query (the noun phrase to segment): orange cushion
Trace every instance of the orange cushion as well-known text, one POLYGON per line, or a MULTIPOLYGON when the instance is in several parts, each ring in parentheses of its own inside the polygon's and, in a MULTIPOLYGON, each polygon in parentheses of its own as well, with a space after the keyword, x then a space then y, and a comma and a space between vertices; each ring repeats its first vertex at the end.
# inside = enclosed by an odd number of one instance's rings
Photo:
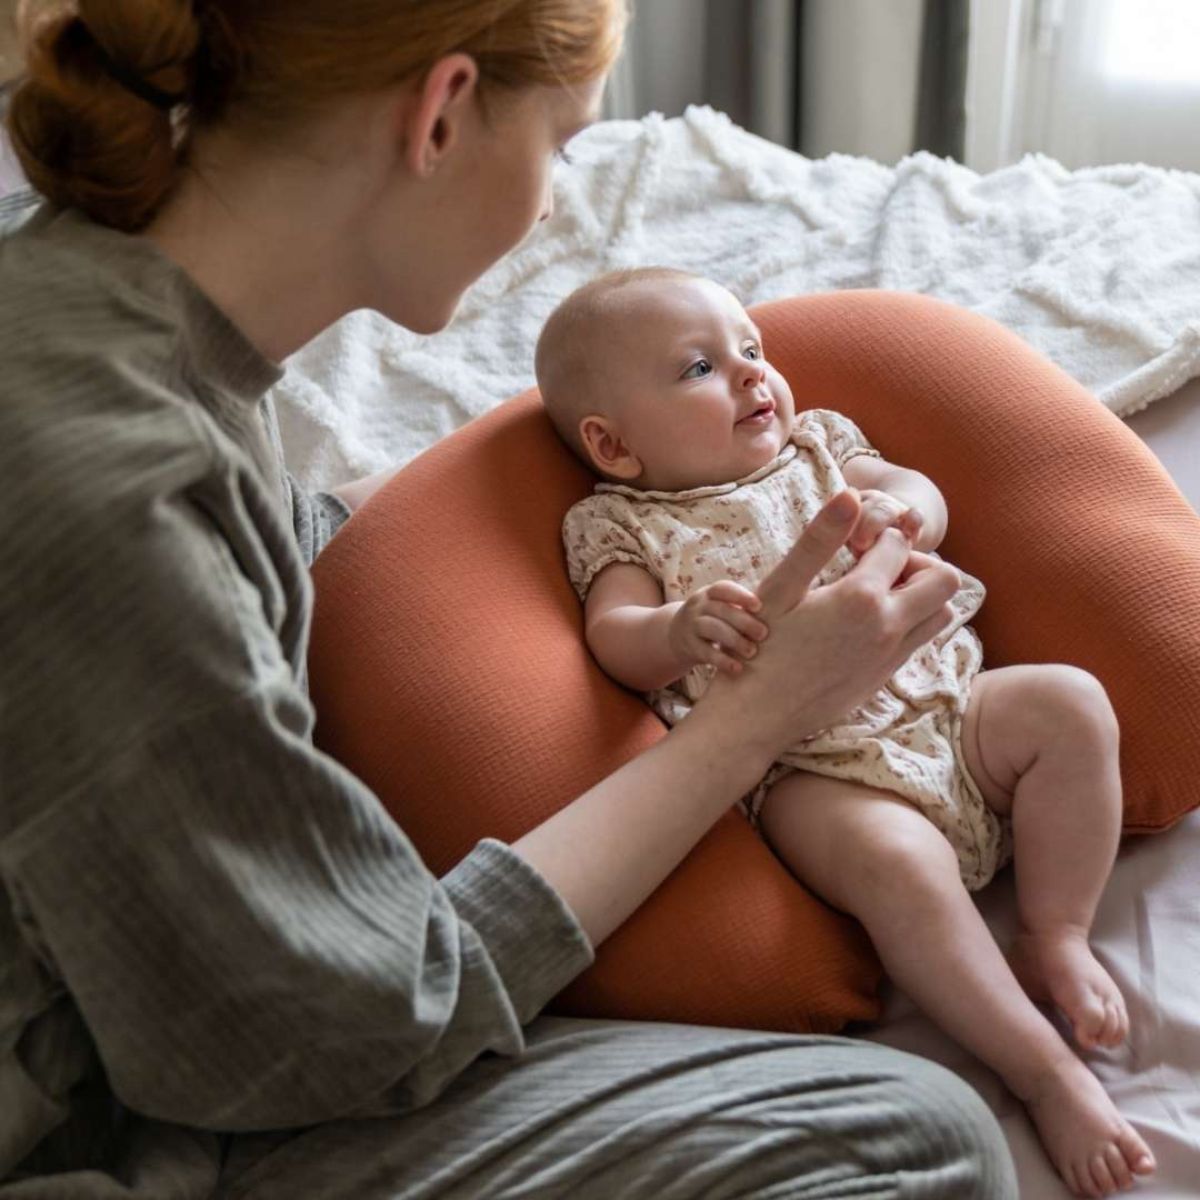
MULTIPOLYGON (((1128 829, 1162 829, 1197 802, 1200 751, 1200 521, 1141 442, 1072 380, 994 322, 935 301, 905 294, 851 292, 797 298, 756 307, 768 354, 790 381, 799 407, 833 407, 852 417, 887 458, 930 473, 946 494, 952 521, 943 553, 988 584, 989 598, 977 621, 989 665, 1031 661, 1070 661, 1091 670, 1107 685, 1121 721, 1128 829)), ((373 787, 436 872, 444 872, 483 835, 512 840, 664 734, 644 703, 608 679, 585 650, 581 610, 566 577, 560 541, 561 516, 594 482, 553 435, 534 393, 526 393, 445 439, 402 471, 339 533, 314 566, 317 595, 310 660, 318 742, 373 787)), ((558 1011, 802 1031, 829 1031, 878 1014, 879 966, 859 928, 815 899, 787 874, 739 815, 724 817, 647 903, 600 950, 595 965, 556 1000, 558 1011)))

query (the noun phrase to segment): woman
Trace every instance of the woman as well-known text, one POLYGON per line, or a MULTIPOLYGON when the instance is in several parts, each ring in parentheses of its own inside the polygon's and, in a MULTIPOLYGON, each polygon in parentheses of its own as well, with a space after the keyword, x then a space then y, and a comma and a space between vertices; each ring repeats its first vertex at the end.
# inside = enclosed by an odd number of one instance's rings
POLYGON ((844 1194, 1014 1196, 1009 1159, 991 1116, 971 1090, 930 1064, 850 1040, 537 1017, 538 1012, 759 774, 797 727, 817 729, 848 709, 946 621, 951 572, 911 560, 902 539, 885 539, 842 584, 806 595, 807 584, 848 534, 858 503, 845 495, 825 512, 764 592, 773 634, 752 671, 714 691, 682 728, 510 847, 485 840, 443 880, 432 878, 365 786, 313 747, 303 665, 312 598, 307 565, 381 477, 310 498, 286 475, 267 391, 290 353, 345 312, 369 306, 418 332, 441 329, 469 284, 549 213, 552 158, 591 119, 625 23, 620 0, 81 0, 76 11, 33 12, 28 78, 14 96, 8 124, 29 178, 50 201, 0 244, 0 469, 9 500, 2 596, 4 721, 0 1013, 0 1174, 18 1197, 649 1196, 844 1194))

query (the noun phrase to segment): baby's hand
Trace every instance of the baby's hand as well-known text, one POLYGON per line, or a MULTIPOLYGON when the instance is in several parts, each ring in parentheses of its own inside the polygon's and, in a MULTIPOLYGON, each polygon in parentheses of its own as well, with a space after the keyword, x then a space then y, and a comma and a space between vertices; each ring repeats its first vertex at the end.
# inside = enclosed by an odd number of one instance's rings
POLYGON ((731 675, 740 673, 744 660, 750 659, 757 652, 757 643, 767 637, 768 627, 749 613, 761 609, 761 601, 755 593, 731 581, 722 580, 697 590, 682 603, 672 618, 668 630, 669 645, 676 655, 691 666, 708 663, 731 675))
POLYGON ((858 520, 848 541, 849 548, 856 557, 861 555, 872 546, 884 530, 895 526, 909 539, 910 543, 915 544, 923 524, 923 518, 918 510, 907 505, 888 493, 874 489, 862 489, 859 493, 862 505, 858 520))

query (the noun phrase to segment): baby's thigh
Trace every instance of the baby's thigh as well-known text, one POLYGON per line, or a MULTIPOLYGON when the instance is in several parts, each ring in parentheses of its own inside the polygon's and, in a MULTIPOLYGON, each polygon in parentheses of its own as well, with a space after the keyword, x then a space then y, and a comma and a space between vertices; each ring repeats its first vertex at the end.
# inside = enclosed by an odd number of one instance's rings
POLYGON ((944 836, 920 811, 898 795, 853 782, 796 770, 775 783, 765 797, 759 815, 759 826, 772 849, 803 883, 835 907, 854 914, 881 893, 895 894, 898 886, 910 889, 923 881, 960 881, 958 855, 944 836))

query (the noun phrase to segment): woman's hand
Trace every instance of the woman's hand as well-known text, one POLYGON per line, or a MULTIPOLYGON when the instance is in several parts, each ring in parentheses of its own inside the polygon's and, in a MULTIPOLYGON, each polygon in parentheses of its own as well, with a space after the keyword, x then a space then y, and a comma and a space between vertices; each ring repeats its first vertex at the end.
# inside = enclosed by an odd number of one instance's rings
POLYGON ((859 516, 852 530, 847 545, 857 558, 874 545, 885 528, 896 528, 907 537, 911 544, 916 545, 924 520, 922 514, 915 508, 889 493, 878 489, 869 488, 858 491, 861 504, 859 516))
POLYGON ((908 539, 896 529, 885 529, 849 572, 831 585, 812 590, 812 582, 850 535, 861 515, 861 503, 852 491, 835 496, 809 525, 785 559, 757 590, 763 605, 759 614, 772 633, 737 678, 718 674, 689 721, 708 709, 717 726, 735 725, 741 732, 748 754, 758 754, 763 768, 785 747, 832 724, 870 696, 915 649, 935 636, 953 617, 948 603, 959 585, 958 571, 934 558, 912 552, 908 539))
POLYGON ((761 609, 763 603, 754 592, 729 580, 721 580, 695 591, 676 609, 668 627, 668 642, 673 655, 692 666, 704 663, 714 665, 719 671, 736 676, 742 669, 743 663, 753 657, 768 631, 766 624, 751 615, 761 609))

